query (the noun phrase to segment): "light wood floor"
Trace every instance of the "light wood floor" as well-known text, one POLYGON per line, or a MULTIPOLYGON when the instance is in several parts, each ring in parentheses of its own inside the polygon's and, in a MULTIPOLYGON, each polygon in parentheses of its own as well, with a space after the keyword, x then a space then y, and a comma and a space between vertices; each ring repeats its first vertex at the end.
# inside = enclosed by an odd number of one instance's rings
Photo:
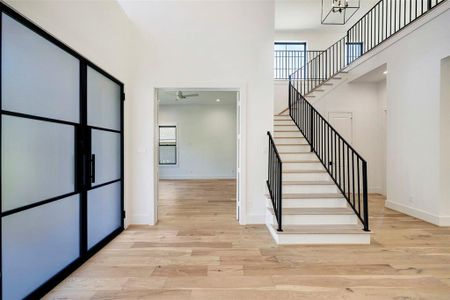
POLYGON ((373 235, 371 245, 353 246, 276 246, 264 225, 239 226, 235 218, 235 187, 233 181, 162 181, 160 187, 159 222, 157 226, 132 226, 51 292, 46 299, 280 299, 450 299, 450 228, 440 228, 385 208, 383 197, 375 195, 370 196, 370 218, 373 235))

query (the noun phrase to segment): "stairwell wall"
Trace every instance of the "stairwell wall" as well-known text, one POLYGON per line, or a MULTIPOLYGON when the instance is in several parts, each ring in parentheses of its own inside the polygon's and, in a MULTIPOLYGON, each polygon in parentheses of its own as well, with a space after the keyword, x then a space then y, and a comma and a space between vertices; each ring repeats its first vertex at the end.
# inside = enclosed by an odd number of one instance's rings
MULTIPOLYGON (((441 172, 443 166, 450 153, 446 152, 442 153, 442 145, 448 137, 440 135, 442 131, 449 129, 443 127, 441 112, 443 108, 441 96, 441 60, 450 55, 450 32, 447 27, 450 22, 450 5, 447 1, 409 26, 350 66, 348 76, 351 81, 387 63, 387 73, 386 155, 386 183, 387 197, 386 206, 438 225, 450 225, 450 215, 448 210, 450 195, 444 187, 448 184, 441 172)), ((338 107, 341 102, 350 107, 361 105, 356 100, 352 103, 344 100, 349 94, 340 94, 337 88, 328 94, 338 107)), ((368 147, 376 148, 379 141, 375 139, 368 141, 368 147)), ((357 149, 366 146, 356 145, 357 149)), ((369 164, 369 168, 378 167, 369 164)))

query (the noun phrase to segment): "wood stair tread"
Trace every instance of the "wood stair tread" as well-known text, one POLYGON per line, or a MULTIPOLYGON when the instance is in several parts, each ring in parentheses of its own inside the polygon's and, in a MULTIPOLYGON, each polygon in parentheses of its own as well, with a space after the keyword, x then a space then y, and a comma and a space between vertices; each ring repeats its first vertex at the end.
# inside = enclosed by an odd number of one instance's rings
POLYGON ((315 159, 307 160, 300 160, 284 159, 286 160, 281 159, 282 163, 309 163, 307 164, 314 163, 322 163, 318 160, 313 160, 315 159))
POLYGON ((283 152, 279 151, 279 154, 314 154, 313 152, 309 151, 305 151, 289 152, 283 152))
POLYGON ((306 138, 302 136, 290 137, 291 136, 285 137, 276 136, 272 138, 277 139, 304 139, 306 138))
MULTIPOLYGON (((354 214, 353 210, 351 208, 347 207, 344 207, 340 208, 283 208, 283 215, 350 215, 354 214)), ((273 208, 270 207, 269 210, 272 214, 274 213, 273 208)))
MULTIPOLYGON (((364 231, 361 225, 357 224, 338 224, 334 225, 287 225, 283 226, 283 232, 277 232, 277 234, 371 234, 368 232, 364 231)), ((271 225, 276 231, 278 227, 275 225, 271 225)))
POLYGON ((303 173, 301 174, 306 173, 327 173, 327 171, 325 170, 283 170, 282 174, 283 173, 287 173, 292 174, 299 173, 297 174, 303 173))
POLYGON ((309 144, 307 143, 276 143, 276 146, 309 146, 309 144))
POLYGON ((342 194, 338 193, 283 193, 282 198, 285 199, 311 199, 333 198, 341 198, 345 197, 342 194))
POLYGON ((283 181, 283 185, 334 185, 334 182, 330 180, 325 180, 313 181, 309 180, 305 181, 306 180, 301 181, 292 180, 288 181, 283 181))

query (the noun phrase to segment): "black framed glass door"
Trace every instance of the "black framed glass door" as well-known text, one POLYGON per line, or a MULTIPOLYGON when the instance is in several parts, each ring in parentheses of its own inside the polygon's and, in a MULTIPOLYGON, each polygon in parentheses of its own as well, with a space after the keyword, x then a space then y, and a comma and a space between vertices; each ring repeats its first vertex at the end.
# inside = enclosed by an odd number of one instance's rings
POLYGON ((1 299, 37 298, 48 291, 123 230, 123 113, 124 87, 122 83, 0 2, 1 46, 1 211, 1 299))

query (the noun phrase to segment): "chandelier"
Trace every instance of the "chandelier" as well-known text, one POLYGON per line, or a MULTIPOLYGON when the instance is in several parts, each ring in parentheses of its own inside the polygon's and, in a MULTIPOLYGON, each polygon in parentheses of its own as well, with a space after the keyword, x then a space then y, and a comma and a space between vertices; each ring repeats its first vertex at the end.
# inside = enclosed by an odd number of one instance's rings
POLYGON ((321 24, 328 25, 342 25, 346 23, 356 12, 360 7, 360 0, 322 0, 321 24))

